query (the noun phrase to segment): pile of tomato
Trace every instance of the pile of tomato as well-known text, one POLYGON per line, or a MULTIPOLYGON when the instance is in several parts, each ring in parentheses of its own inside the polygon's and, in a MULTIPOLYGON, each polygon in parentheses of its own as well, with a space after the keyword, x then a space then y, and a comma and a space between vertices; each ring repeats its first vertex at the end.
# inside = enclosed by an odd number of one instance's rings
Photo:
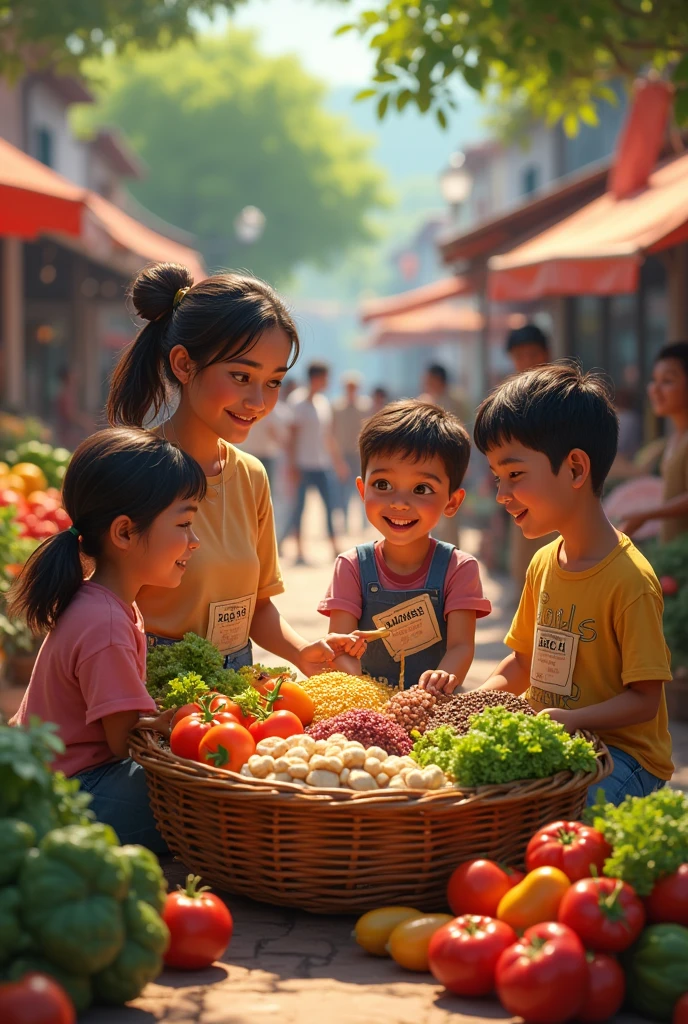
POLYGON ((171 722, 170 746, 172 753, 179 757, 197 761, 238 773, 255 751, 257 743, 271 735, 285 739, 293 735, 301 735, 312 720, 314 712, 313 702, 304 689, 294 682, 280 680, 277 684, 271 680, 257 687, 264 699, 258 715, 245 713, 235 701, 221 694, 207 694, 197 703, 185 705, 177 710, 171 722))
MULTIPOLYGON (((526 851, 527 874, 482 858, 459 864, 448 882, 447 901, 455 917, 442 923, 440 915, 423 915, 413 908, 389 907, 365 914, 357 924, 356 937, 360 945, 375 955, 390 955, 403 966, 429 971, 450 992, 469 999, 495 992, 505 1010, 531 1024, 563 1024, 567 1021, 606 1022, 620 1010, 626 994, 626 975, 616 956, 630 949, 643 932, 646 922, 688 924, 688 865, 658 882, 650 897, 643 901, 628 883, 601 875, 605 862, 612 850, 600 831, 578 822, 556 821, 535 833, 526 851), (416 942, 412 957, 400 947, 416 942), (417 942, 423 936, 422 955, 418 955, 417 942)), ((688 1024, 688 991, 674 1007, 674 1024, 688 1024)))

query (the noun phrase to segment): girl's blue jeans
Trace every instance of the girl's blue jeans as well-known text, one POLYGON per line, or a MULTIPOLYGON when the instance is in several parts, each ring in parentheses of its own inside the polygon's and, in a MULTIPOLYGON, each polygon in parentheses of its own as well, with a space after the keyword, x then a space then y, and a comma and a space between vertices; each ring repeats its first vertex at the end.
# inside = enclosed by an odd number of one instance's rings
POLYGON ((141 844, 157 854, 168 853, 167 845, 158 831, 150 805, 144 769, 130 758, 121 761, 105 764, 82 772, 77 775, 82 788, 92 796, 91 808, 98 820, 112 826, 122 844, 141 844))
POLYGON ((607 802, 616 805, 620 804, 627 795, 636 796, 645 796, 665 786, 665 781, 653 775, 628 753, 618 748, 610 746, 609 751, 613 759, 614 765, 612 773, 603 781, 588 790, 587 805, 590 806, 595 803, 599 789, 603 790, 607 802))

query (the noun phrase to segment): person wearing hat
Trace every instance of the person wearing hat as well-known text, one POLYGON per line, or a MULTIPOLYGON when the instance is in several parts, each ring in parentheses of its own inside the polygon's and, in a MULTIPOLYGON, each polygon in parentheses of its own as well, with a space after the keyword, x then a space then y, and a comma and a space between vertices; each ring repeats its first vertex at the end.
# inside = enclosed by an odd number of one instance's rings
MULTIPOLYGON (((363 378, 359 371, 348 371, 341 376, 342 395, 332 403, 332 427, 334 438, 349 470, 348 476, 339 482, 337 507, 342 510, 346 533, 349 528, 349 507, 353 496, 356 492, 356 479, 360 472, 360 464, 358 444, 359 435, 364 422, 371 414, 371 399, 359 393, 363 378)), ((365 515, 361 512, 362 521, 365 525, 365 515)))

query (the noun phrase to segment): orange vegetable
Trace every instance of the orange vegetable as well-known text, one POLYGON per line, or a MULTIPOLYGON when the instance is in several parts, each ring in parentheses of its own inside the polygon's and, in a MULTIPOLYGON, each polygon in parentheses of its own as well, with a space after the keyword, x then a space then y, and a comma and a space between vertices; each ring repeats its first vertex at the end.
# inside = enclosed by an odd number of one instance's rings
POLYGON ((571 883, 567 876, 559 869, 548 865, 533 870, 518 884, 505 894, 498 905, 497 918, 504 921, 516 930, 524 930, 536 924, 549 921, 556 921, 559 906, 571 883))
POLYGON ((428 951, 431 938, 439 928, 453 920, 452 916, 447 914, 434 914, 409 919, 398 925, 391 933, 387 947, 390 956, 402 967, 411 971, 425 972, 429 971, 429 962, 428 951))

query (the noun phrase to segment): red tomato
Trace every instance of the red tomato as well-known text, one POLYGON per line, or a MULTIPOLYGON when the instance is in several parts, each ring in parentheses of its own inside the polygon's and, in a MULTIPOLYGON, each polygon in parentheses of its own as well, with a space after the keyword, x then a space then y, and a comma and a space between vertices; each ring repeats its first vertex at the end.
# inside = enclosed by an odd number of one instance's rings
POLYGON ((681 996, 675 1005, 672 1020, 672 1024, 688 1024, 688 993, 681 996))
POLYGON ((251 725, 249 730, 256 743, 270 736, 277 736, 285 739, 293 735, 298 735, 304 732, 303 724, 297 716, 289 711, 285 710, 271 713, 265 721, 256 721, 251 725))
POLYGON ((223 711, 230 713, 244 728, 248 729, 251 724, 256 721, 256 717, 249 714, 245 714, 239 706, 229 698, 219 694, 211 703, 211 710, 215 711, 217 707, 221 706, 223 711))
POLYGON ((452 911, 456 916, 466 914, 489 917, 496 917, 497 908, 503 896, 515 885, 523 879, 523 874, 507 867, 503 867, 495 862, 487 859, 477 859, 464 862, 457 867, 450 877, 447 892, 447 900, 452 911))
POLYGON ((203 737, 199 745, 197 759, 203 763, 211 764, 229 771, 239 772, 241 768, 255 751, 256 744, 250 732, 236 722, 232 721, 217 725, 210 729, 203 737))
POLYGON ((572 882, 589 877, 594 873, 593 864, 598 874, 602 873, 605 860, 611 856, 612 848, 601 833, 595 829, 579 822, 569 821, 556 821, 541 829, 531 838, 526 851, 526 867, 529 872, 540 866, 552 866, 562 870, 572 882))
POLYGON ((62 507, 56 509, 52 516, 53 520, 60 529, 61 530, 69 529, 72 525, 72 521, 70 517, 62 507))
POLYGON ((644 926, 646 915, 643 903, 630 886, 618 879, 602 877, 584 879, 574 883, 565 893, 560 905, 558 915, 559 922, 574 930, 588 948, 595 951, 615 953, 625 950, 638 938, 644 926))
POLYGON ((199 713, 193 713, 181 719, 172 730, 170 738, 170 749, 176 756, 192 760, 199 760, 199 746, 202 739, 210 730, 219 723, 213 714, 199 713))
POLYGON ((201 969, 210 965, 224 953, 231 939, 233 930, 233 921, 227 906, 206 887, 199 887, 200 877, 188 874, 185 888, 178 887, 177 891, 167 895, 162 917, 170 932, 169 945, 164 957, 165 965, 182 969, 201 969))
MULTIPOLYGON (((312 722, 315 711, 314 702, 306 690, 297 683, 283 679, 280 684, 279 694, 272 706, 275 711, 290 711, 297 716, 305 727, 312 722)), ((261 684, 257 687, 260 693, 267 697, 273 692, 277 684, 275 680, 270 680, 261 684)))
POLYGON ((182 706, 176 711, 171 722, 171 730, 175 727, 178 722, 192 714, 201 714, 203 709, 201 707, 198 703, 190 703, 182 706))
POLYGON ((528 928, 521 939, 502 953, 497 963, 495 974, 496 988, 500 1001, 509 1014, 523 1017, 531 1024, 561 1024, 575 1017, 585 998, 588 974, 585 952, 580 939, 569 927, 553 922, 545 922, 528 928))
POLYGON ((496 964, 503 951, 518 940, 516 934, 508 924, 491 918, 465 914, 438 928, 431 938, 428 953, 430 971, 436 979, 450 991, 464 997, 485 995, 494 990, 496 964))
POLYGON ((622 969, 615 958, 603 953, 587 954, 588 980, 585 999, 576 1019, 583 1024, 595 1024, 608 1021, 620 1010, 625 996, 625 977, 622 969))
POLYGON ((664 876, 657 881, 652 891, 645 901, 645 905, 649 921, 656 923, 676 923, 688 928, 688 863, 684 863, 671 875, 664 876))
POLYGON ((54 979, 43 974, 31 972, 22 977, 20 981, 0 985, 0 1005, 3 1024, 76 1024, 76 1015, 72 1002, 63 988, 54 979))

